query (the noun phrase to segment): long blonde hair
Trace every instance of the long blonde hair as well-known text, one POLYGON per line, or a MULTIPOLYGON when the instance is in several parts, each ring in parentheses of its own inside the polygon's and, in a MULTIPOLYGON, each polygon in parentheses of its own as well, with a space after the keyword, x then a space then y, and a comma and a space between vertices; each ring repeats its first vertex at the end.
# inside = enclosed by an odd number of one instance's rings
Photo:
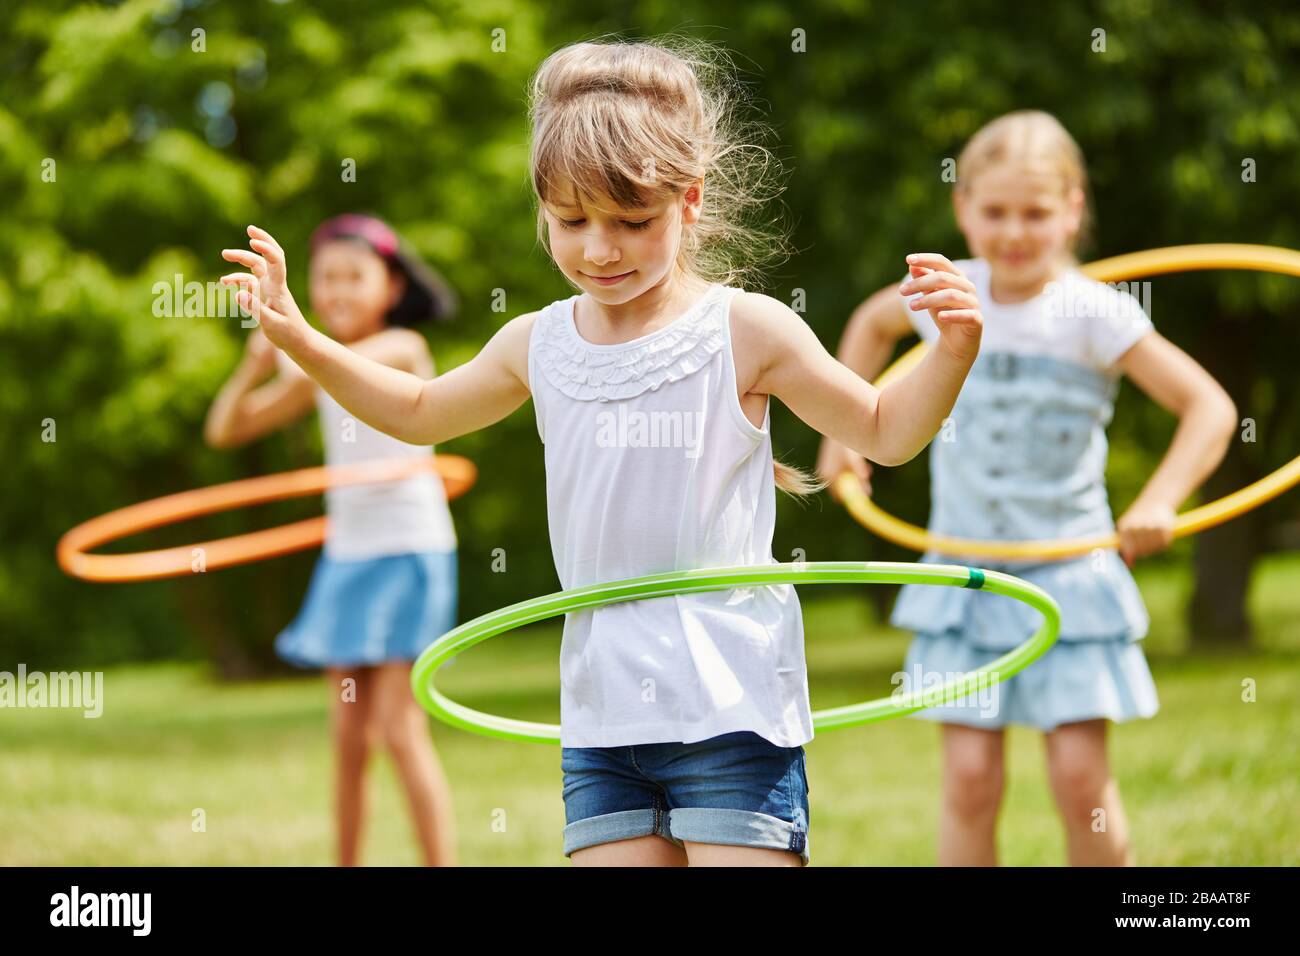
MULTIPOLYGON (((538 207, 538 240, 550 253, 543 202, 570 185, 589 197, 607 197, 623 207, 646 206, 665 196, 677 196, 699 179, 705 182, 700 220, 683 226, 682 240, 674 267, 680 276, 741 287, 763 285, 768 268, 789 256, 788 228, 780 220, 764 218, 765 206, 782 192, 782 164, 765 142, 771 129, 743 115, 749 100, 728 56, 719 48, 692 38, 672 37, 649 42, 602 40, 570 44, 549 55, 533 77, 528 105, 531 129, 530 172, 538 207)), ((799 469, 774 461, 776 486, 793 495, 808 495, 826 486, 799 469)))
POLYGON ((1083 154, 1078 144, 1057 118, 1047 112, 1036 110, 1018 110, 1000 116, 981 127, 966 144, 957 159, 957 187, 962 190, 968 189, 971 181, 978 173, 997 163, 1011 159, 1043 161, 1061 176, 1066 191, 1076 187, 1083 192, 1084 204, 1079 229, 1071 239, 1071 251, 1075 254, 1090 241, 1093 221, 1090 190, 1083 154))

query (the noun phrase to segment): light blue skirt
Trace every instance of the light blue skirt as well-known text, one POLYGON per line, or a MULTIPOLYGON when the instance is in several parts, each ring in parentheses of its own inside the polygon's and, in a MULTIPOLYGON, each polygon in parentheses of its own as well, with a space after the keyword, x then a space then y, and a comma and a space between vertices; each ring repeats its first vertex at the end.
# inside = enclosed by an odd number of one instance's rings
MULTIPOLYGON (((911 716, 926 720, 993 729, 1017 723, 1048 732, 1065 723, 1102 718, 1118 723, 1153 716, 1159 707, 1154 681, 1140 643, 1121 640, 1057 642, 1044 656, 1013 677, 961 699, 917 712, 911 716)), ((1005 651, 976 648, 970 641, 951 633, 917 633, 909 647, 904 668, 903 690, 922 689, 938 686, 959 673, 968 673, 1000 657, 1005 651)))
POLYGON ((414 661, 429 644, 456 625, 457 605, 457 552, 453 550, 408 553, 361 560, 334 560, 322 553, 315 566, 304 603, 294 620, 276 637, 276 654, 293 665, 311 668, 372 666, 388 661, 414 661))
MULTIPOLYGON (((1139 590, 1127 566, 1112 548, 1096 554, 1070 560, 1018 565, 993 565, 974 562, 975 566, 1007 572, 1045 590, 1059 604, 1061 615, 1059 643, 1124 641, 1136 643, 1148 634, 1150 620, 1139 590)), ((975 589, 909 584, 902 587, 890 618, 893 626, 920 634, 946 633, 962 637, 974 647, 991 651, 1008 651, 1028 639, 1042 623, 1042 614, 1021 601, 975 589)), ((965 563, 928 552, 920 563, 965 563)))

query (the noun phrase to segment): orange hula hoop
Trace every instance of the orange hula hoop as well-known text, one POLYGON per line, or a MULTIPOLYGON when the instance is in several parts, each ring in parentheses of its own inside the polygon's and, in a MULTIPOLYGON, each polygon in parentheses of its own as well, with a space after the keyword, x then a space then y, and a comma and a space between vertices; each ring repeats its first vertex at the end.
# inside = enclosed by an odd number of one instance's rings
POLYGON ((384 460, 341 466, 319 466, 226 483, 165 496, 116 510, 82 523, 61 536, 56 549, 57 563, 66 574, 88 581, 122 582, 150 580, 194 574, 194 551, 202 549, 204 572, 314 548, 325 542, 329 518, 322 516, 263 530, 195 544, 150 551, 108 555, 87 554, 90 549, 149 529, 239 507, 320 493, 330 488, 399 480, 424 472, 435 472, 442 477, 448 501, 465 494, 477 479, 477 467, 465 457, 438 454, 429 458, 384 460))

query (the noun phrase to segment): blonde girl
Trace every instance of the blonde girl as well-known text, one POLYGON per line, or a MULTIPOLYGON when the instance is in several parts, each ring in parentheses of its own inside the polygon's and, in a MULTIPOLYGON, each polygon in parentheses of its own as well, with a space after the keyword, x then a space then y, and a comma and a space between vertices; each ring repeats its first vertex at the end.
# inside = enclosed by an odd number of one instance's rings
MULTIPOLYGON (((932 316, 940 344, 911 376, 880 392, 830 356, 804 321, 781 302, 741 287, 756 278, 775 237, 743 225, 771 193, 772 156, 737 126, 734 91, 714 49, 701 45, 586 41, 557 50, 538 68, 531 91, 531 178, 539 205, 538 227, 550 257, 577 293, 508 321, 468 363, 432 379, 372 362, 307 326, 286 286, 283 251, 267 232, 250 226, 251 250, 229 254, 251 270, 227 280, 261 286, 261 326, 269 338, 353 414, 389 435, 417 444, 440 443, 505 418, 531 397, 545 456, 547 508, 553 557, 563 588, 676 569, 771 563, 776 488, 801 493, 816 487, 804 474, 773 462, 768 399, 775 395, 806 423, 876 461, 897 464, 919 453, 948 414, 978 349, 981 319, 971 285, 939 254, 909 256, 920 305, 932 316)), ((578 865, 798 865, 809 861, 807 784, 803 745, 813 738, 799 601, 785 584, 631 602, 566 616, 560 663, 565 855, 578 865)))
MULTIPOLYGON (((1139 642, 1147 632, 1148 616, 1128 566, 1170 544, 1176 509, 1219 464, 1235 427, 1235 407, 1219 385, 1192 359, 1156 332, 1136 297, 1083 276, 1073 252, 1087 225, 1087 183, 1080 149, 1058 121, 1046 113, 1023 110, 996 119, 977 132, 959 156, 953 208, 973 257, 954 264, 976 287, 986 320, 982 351, 952 415, 950 439, 931 446, 931 531, 974 539, 1056 539, 1119 530, 1121 548, 1059 562, 1005 565, 1005 569, 1046 588, 1063 608, 1059 643, 1029 669, 996 687, 996 707, 972 698, 916 715, 942 724, 944 776, 939 844, 940 863, 957 865, 995 864, 995 827, 1004 786, 1004 728, 1017 723, 1044 731, 1049 780, 1066 833, 1067 858, 1074 865, 1130 864, 1134 856, 1118 789, 1106 755, 1107 724, 1151 716, 1158 710, 1156 690, 1139 642), (1172 444, 1139 495, 1117 523, 1112 520, 1104 482, 1107 448, 1105 433, 1121 374, 1180 419, 1172 444)), ((893 612, 893 624, 916 632, 903 672, 911 687, 982 666, 1031 635, 1038 615, 1007 599, 953 589, 904 587, 893 612)), ((932 331, 890 285, 865 301, 855 312, 843 336, 839 358, 864 377, 876 376, 902 337, 915 333, 934 343, 932 331)), ((851 470, 868 486, 869 468, 863 457, 832 438, 824 441, 818 469, 827 479, 851 470)), ((924 560, 959 561, 959 557, 930 554, 924 560)))

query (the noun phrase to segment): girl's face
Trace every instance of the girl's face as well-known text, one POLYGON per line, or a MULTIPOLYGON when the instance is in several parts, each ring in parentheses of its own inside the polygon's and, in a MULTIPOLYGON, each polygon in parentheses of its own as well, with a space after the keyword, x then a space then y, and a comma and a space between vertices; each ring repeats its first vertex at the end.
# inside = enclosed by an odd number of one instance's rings
POLYGON ((321 316, 331 334, 341 342, 357 341, 386 327, 385 315, 399 300, 404 288, 403 277, 390 271, 386 261, 361 240, 337 239, 324 243, 312 255, 310 266, 310 297, 313 310, 321 316))
POLYGON ((543 204, 551 255, 569 281, 604 305, 621 305, 662 282, 671 270, 681 245, 683 226, 700 220, 702 183, 693 184, 680 194, 656 199, 648 206, 636 208, 617 208, 611 200, 594 201, 565 190, 543 204))
POLYGON ((1064 188, 1060 173, 1040 164, 1002 162, 986 168, 953 195, 957 219, 973 255, 988 260, 994 281, 1007 290, 1041 287, 1070 256, 1072 240, 1080 228, 1084 199, 1081 188, 1064 188))

